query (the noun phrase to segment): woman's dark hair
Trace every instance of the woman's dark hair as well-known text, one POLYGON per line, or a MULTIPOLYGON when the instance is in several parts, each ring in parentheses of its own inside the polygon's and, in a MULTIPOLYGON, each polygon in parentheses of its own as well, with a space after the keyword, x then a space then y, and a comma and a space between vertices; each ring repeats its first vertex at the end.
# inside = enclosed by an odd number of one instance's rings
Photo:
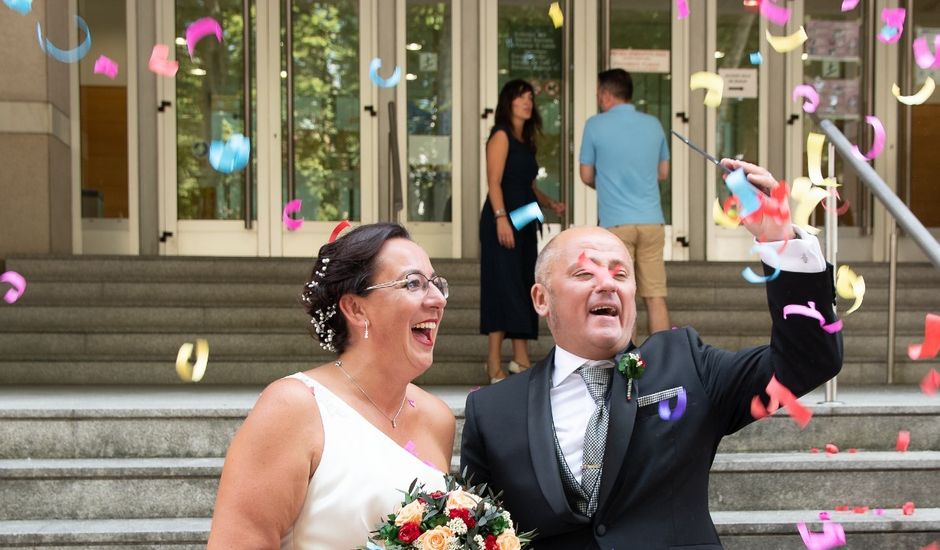
POLYGON ((393 223, 374 223, 360 226, 320 248, 310 281, 305 284, 301 297, 305 310, 311 317, 311 323, 322 348, 339 353, 344 351, 348 343, 348 329, 345 318, 338 309, 338 301, 344 294, 367 295, 366 288, 371 285, 371 281, 377 269, 377 260, 380 250, 388 240, 398 238, 411 239, 408 231, 400 225, 393 223))
POLYGON ((542 127, 542 121, 534 100, 535 91, 532 85, 523 79, 516 79, 506 83, 500 92, 494 118, 494 126, 491 131, 490 138, 500 127, 508 132, 512 131, 512 101, 527 92, 533 94, 533 103, 532 116, 523 124, 522 140, 532 152, 536 153, 536 133, 541 133, 542 127))

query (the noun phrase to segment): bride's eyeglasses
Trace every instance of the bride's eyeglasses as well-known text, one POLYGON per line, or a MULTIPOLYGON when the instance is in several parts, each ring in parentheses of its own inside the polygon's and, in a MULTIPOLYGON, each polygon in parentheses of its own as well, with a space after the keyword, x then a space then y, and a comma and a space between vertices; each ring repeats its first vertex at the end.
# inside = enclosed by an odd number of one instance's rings
POLYGON ((403 288, 407 290, 411 293, 422 293, 422 295, 426 295, 429 289, 429 284, 433 284, 441 293, 446 300, 449 295, 448 283, 446 279, 438 275, 432 277, 428 277, 421 272, 409 273, 404 279, 380 283, 364 289, 369 290, 385 288, 403 288))

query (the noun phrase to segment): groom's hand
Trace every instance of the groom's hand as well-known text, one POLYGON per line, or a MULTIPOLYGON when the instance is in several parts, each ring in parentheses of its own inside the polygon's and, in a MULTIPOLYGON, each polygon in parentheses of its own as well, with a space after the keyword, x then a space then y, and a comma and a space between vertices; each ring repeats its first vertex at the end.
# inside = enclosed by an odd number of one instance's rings
MULTIPOLYGON (((780 220, 772 216, 765 216, 761 213, 742 220, 742 225, 753 235, 761 241, 783 241, 796 238, 789 217, 785 220, 780 220)), ((760 166, 739 160, 726 158, 721 160, 721 164, 731 170, 743 169, 749 183, 766 195, 770 195, 773 190, 780 184, 766 169, 760 166)))

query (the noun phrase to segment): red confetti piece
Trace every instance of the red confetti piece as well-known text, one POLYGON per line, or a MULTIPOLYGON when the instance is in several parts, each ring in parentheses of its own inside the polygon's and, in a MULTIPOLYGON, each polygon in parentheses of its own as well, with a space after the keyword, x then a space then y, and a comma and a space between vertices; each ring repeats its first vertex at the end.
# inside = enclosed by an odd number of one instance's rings
POLYGON ((851 508, 847 505, 840 505, 835 507, 835 511, 838 512, 848 512, 851 508))
POLYGON ((908 516, 913 515, 915 510, 915 506, 913 502, 909 501, 902 506, 903 515, 908 516))
POLYGON ((846 451, 851 454, 855 454, 858 452, 856 448, 850 448, 846 451))
POLYGON ((923 343, 919 344, 910 344, 908 348, 908 355, 912 360, 931 359, 936 357, 940 351, 940 315, 931 314, 927 313, 925 321, 925 339, 923 343))
POLYGON ((907 452, 910 441, 910 432, 901 430, 898 434, 896 445, 896 450, 899 452, 907 452))
POLYGON ((835 445, 831 443, 827 443, 825 447, 827 455, 838 454, 839 452, 839 448, 835 445))
POLYGON ((765 390, 770 399, 769 405, 765 408, 759 395, 755 395, 752 399, 751 406, 751 413, 753 418, 758 419, 762 418, 776 411, 781 406, 785 407, 791 417, 802 429, 808 424, 812 416, 812 411, 800 404, 794 394, 782 384, 773 375, 765 390))
POLYGON ((856 506, 852 511, 856 514, 865 514, 869 511, 869 507, 867 506, 856 506))
MULTIPOLYGON (((844 204, 840 207, 831 207, 826 204, 828 197, 824 198, 820 201, 820 205, 826 210, 829 211, 834 209, 838 217, 839 216, 843 215, 848 211, 850 207, 850 201, 844 201, 844 204)), ((842 199, 841 198, 837 190, 835 190, 835 196, 837 201, 842 199)))
POLYGON ((810 449, 810 453, 815 454, 816 454, 820 452, 819 448, 815 448, 815 447, 810 449))
POLYGON ((334 228, 331 234, 328 242, 334 242, 337 238, 340 232, 344 229, 351 226, 348 220, 343 220, 334 228))
POLYGON ((924 393, 931 396, 935 394, 940 386, 940 373, 935 369, 931 369, 925 376, 920 383, 920 387, 923 392, 924 393))
POLYGON ((940 543, 939 543, 935 541, 935 542, 921 548, 921 550, 940 550, 940 543))

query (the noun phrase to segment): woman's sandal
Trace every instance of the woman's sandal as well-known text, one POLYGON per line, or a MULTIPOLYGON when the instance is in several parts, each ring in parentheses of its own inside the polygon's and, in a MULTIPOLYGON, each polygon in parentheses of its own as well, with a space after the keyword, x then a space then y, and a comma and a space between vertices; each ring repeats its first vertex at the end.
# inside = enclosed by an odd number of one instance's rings
POLYGON ((518 363, 513 360, 511 360, 508 365, 508 371, 513 374, 518 374, 530 368, 530 365, 525 365, 518 363))

